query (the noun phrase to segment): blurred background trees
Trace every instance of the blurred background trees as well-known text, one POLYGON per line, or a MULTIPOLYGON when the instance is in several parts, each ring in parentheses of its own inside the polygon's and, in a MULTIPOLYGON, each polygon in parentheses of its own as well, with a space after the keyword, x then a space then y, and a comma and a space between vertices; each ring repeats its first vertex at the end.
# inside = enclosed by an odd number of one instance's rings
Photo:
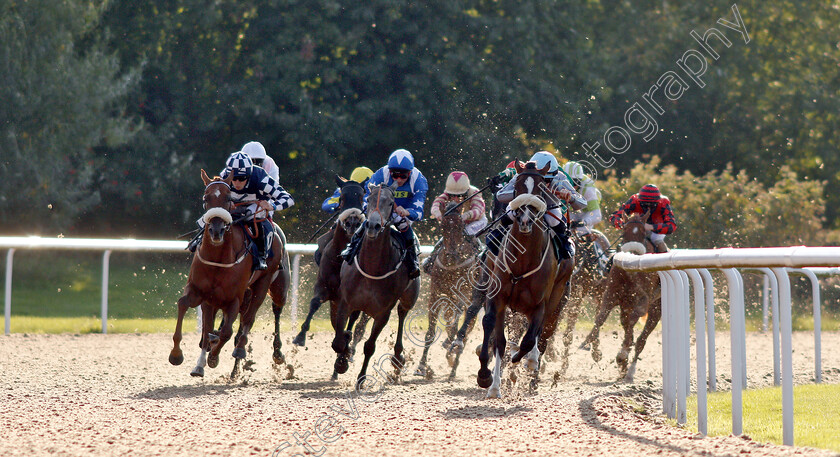
POLYGON ((581 143, 599 139, 609 126, 622 124, 624 114, 688 48, 699 48, 688 32, 720 28, 732 42, 708 68, 703 89, 693 86, 658 119, 660 132, 649 143, 634 135, 634 144, 603 178, 606 214, 648 180, 659 184, 674 202, 681 227, 674 239, 682 248, 817 242, 810 234, 838 227, 840 157, 834 135, 840 103, 840 54, 834 25, 840 23, 839 10, 827 2, 782 0, 737 3, 751 39, 747 45, 738 34, 715 23, 720 17, 733 20, 730 2, 508 0, 399 2, 388 0, 360 2, 276 0, 253 1, 149 0, 118 2, 69 0, 62 2, 2 0, 0 8, 3 105, 0 109, 0 202, 3 234, 33 233, 170 238, 191 229, 201 210, 199 168, 218 173, 228 155, 250 140, 260 140, 281 168, 281 182, 299 202, 280 223, 293 241, 303 241, 324 218, 318 204, 332 191, 333 173, 346 175, 357 165, 379 168, 394 148, 411 149, 434 192, 442 191, 447 172, 462 168, 479 185, 514 157, 525 158, 538 149, 554 150, 564 159, 583 159, 581 143))

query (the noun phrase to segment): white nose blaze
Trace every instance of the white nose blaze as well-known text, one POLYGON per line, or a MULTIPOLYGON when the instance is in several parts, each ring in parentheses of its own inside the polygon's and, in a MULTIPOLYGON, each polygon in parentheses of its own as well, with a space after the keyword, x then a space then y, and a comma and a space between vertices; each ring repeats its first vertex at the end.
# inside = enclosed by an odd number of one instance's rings
POLYGON ((528 193, 531 194, 533 193, 534 185, 534 180, 532 177, 528 177, 525 182, 524 184, 526 188, 528 193))

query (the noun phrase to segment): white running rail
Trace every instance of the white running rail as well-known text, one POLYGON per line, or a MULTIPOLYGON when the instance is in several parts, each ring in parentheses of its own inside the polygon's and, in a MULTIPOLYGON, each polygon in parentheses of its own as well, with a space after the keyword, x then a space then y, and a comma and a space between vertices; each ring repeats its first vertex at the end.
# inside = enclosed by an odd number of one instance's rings
POLYGON ((689 281, 694 289, 695 313, 698 430, 705 435, 707 431, 706 387, 715 390, 714 353, 714 302, 712 278, 707 269, 719 269, 727 279, 729 290, 732 392, 732 433, 742 435, 742 390, 747 386, 746 363, 744 297, 744 283, 737 268, 760 271, 766 275, 768 287, 772 290, 775 371, 777 378, 781 374, 784 444, 793 446, 793 398, 791 296, 789 274, 801 274, 811 278, 815 328, 815 381, 821 382, 820 303, 818 275, 840 274, 840 268, 815 268, 840 266, 840 247, 802 247, 736 248, 693 250, 673 250, 669 253, 638 255, 620 252, 614 256, 614 265, 633 271, 656 271, 660 275, 662 291, 663 411, 680 423, 686 422, 686 397, 690 384, 690 362, 689 281), (708 340, 709 369, 706 373, 706 335, 708 340))
MULTIPOLYGON (((19 249, 42 250, 90 250, 103 252, 101 296, 101 317, 102 333, 107 333, 109 260, 112 251, 172 252, 171 253, 185 252, 187 241, 118 239, 70 238, 46 238, 34 237, 0 237, 0 249, 7 249, 5 276, 5 335, 10 335, 13 259, 15 251, 19 249)), ((292 327, 296 327, 297 321, 300 261, 302 255, 313 255, 318 245, 287 243, 286 250, 293 255, 292 261, 291 316, 292 327)), ((432 246, 421 246, 421 256, 431 253, 432 246)), ((178 298, 173 296, 173 303, 178 298)))

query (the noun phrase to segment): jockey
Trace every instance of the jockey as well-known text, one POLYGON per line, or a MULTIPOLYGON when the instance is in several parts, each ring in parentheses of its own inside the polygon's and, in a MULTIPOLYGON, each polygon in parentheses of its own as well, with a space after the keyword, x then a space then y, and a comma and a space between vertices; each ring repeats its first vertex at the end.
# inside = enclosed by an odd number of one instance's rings
POLYGON ((286 209, 294 205, 294 201, 291 195, 287 192, 262 168, 253 166, 249 157, 241 152, 236 152, 229 157, 220 175, 224 180, 232 174, 232 181, 231 198, 233 202, 257 201, 249 205, 243 212, 248 215, 244 222, 253 221, 256 215, 264 211, 265 217, 256 219, 259 230, 260 240, 257 244, 259 249, 258 262, 255 270, 263 270, 267 268, 266 261, 274 234, 273 225, 266 212, 286 209))
POLYGON ((592 228, 603 219, 600 208, 601 194, 595 185, 595 181, 585 174, 582 166, 578 163, 574 161, 569 161, 564 165, 563 169, 571 179, 576 191, 581 194, 586 201, 586 207, 580 211, 570 213, 571 226, 577 235, 587 239, 592 239, 592 228))
POLYGON ((493 194, 493 206, 491 209, 491 216, 494 220, 505 211, 505 205, 501 204, 496 197, 496 193, 502 189, 516 174, 515 165, 516 160, 509 163, 503 171, 492 177, 488 178, 488 182, 491 186, 491 190, 493 194))
MULTIPOLYGON (((454 171, 448 176, 444 193, 439 195, 434 201, 430 210, 431 217, 439 221, 443 220, 443 211, 449 202, 460 203, 466 199, 470 199, 470 204, 468 208, 463 204, 461 208, 461 219, 466 224, 465 233, 469 242, 476 244, 475 234, 485 227, 488 223, 485 211, 485 202, 478 188, 471 185, 468 175, 461 171, 454 171)), ((423 263, 424 271, 428 272, 432 265, 442 242, 442 237, 435 245, 431 254, 423 263)))
MULTIPOLYGON (((554 155, 546 151, 539 151, 528 160, 536 163, 536 169, 543 169, 548 163, 549 169, 544 178, 551 181, 548 186, 554 195, 560 198, 560 204, 552 207, 552 202, 548 201, 549 208, 544 214, 543 219, 559 238, 566 254, 563 258, 574 258, 575 252, 574 245, 569 241, 568 228, 564 216, 568 206, 573 210, 580 210, 586 207, 586 202, 581 195, 576 192, 573 185, 564 171, 560 169, 557 160, 554 155)), ((502 189, 495 195, 501 203, 508 204, 506 216, 501 218, 502 226, 506 227, 513 223, 512 213, 509 203, 514 199, 514 178, 502 189)), ((487 245, 496 244, 490 248, 497 250, 500 244, 504 228, 494 230, 488 236, 487 245)))
MULTIPOLYGON (((361 184, 365 190, 365 201, 369 192, 367 185, 370 178, 373 174, 373 171, 367 167, 362 166, 356 168, 352 171, 349 179, 361 184)), ((341 189, 337 187, 332 196, 324 200, 322 204, 322 210, 329 213, 332 213, 336 211, 340 202, 341 189)))
MULTIPOLYGON (((253 165, 263 168, 276 182, 279 182, 279 168, 271 157, 268 156, 264 147, 260 142, 252 141, 247 143, 242 147, 241 151, 249 156, 253 165)), ((269 211, 269 217, 273 217, 274 211, 269 211)))
MULTIPOLYGON (((410 279, 418 277, 420 273, 417 261, 417 255, 415 239, 411 224, 422 219, 424 204, 428 187, 426 179, 414 165, 414 159, 410 152, 404 149, 396 149, 389 157, 387 164, 375 172, 369 181, 369 185, 377 185, 382 184, 391 185, 396 183, 397 188, 395 192, 395 208, 390 219, 401 235, 407 251, 406 259, 409 270, 408 275, 410 279)), ((349 264, 361 246, 362 232, 362 227, 355 234, 349 246, 341 254, 349 264)))
POLYGON ((611 215, 610 220, 618 230, 623 226, 622 216, 650 212, 648 220, 653 223, 645 223, 646 231, 650 232, 650 239, 657 253, 668 252, 668 248, 664 241, 665 236, 674 232, 677 227, 669 199, 661 194, 657 186, 653 184, 647 184, 636 194, 632 195, 618 210, 611 215))

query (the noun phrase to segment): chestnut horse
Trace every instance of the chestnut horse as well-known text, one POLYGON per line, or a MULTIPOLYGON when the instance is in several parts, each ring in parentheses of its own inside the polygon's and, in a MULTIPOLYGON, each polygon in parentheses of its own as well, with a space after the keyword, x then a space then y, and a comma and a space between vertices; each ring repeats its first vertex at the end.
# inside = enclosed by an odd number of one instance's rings
POLYGON ((526 316, 529 324, 516 353, 512 355, 511 362, 515 364, 526 356, 528 369, 534 371, 531 388, 536 388, 538 382, 540 355, 545 352, 548 341, 555 332, 558 319, 564 304, 563 298, 574 266, 574 259, 558 259, 554 252, 551 239, 553 232, 542 219, 547 207, 545 198, 554 201, 555 196, 546 194, 544 175, 548 172, 548 165, 539 171, 533 162, 528 162, 523 169, 521 162, 516 161, 517 175, 514 180, 515 199, 509 204, 515 215, 515 222, 505 236, 493 265, 493 273, 502 285, 499 293, 488 296, 483 321, 484 337, 479 357, 481 364, 477 379, 478 385, 487 389, 487 398, 500 398, 501 373, 506 343, 505 336, 505 316, 508 307, 526 316), (490 357, 490 346, 491 334, 495 353, 495 367, 492 373, 487 367, 490 357))
MULTIPOLYGON (((337 209, 339 213, 338 220, 327 234, 320 237, 318 241, 320 248, 321 254, 313 297, 310 302, 308 314, 293 342, 296 346, 305 346, 306 334, 310 327, 311 320, 323 302, 329 300, 331 308, 337 307, 339 299, 340 272, 343 259, 339 254, 350 241, 352 236, 365 220, 363 211, 365 191, 361 184, 354 181, 347 180, 336 175, 336 182, 340 190, 339 205, 337 209)), ((351 356, 355 351, 355 346, 363 334, 368 317, 364 315, 356 326, 351 347, 351 356)), ((337 373, 333 372, 333 379, 337 379, 337 373)))
MULTIPOLYGON (((478 245, 469 241, 466 236, 465 227, 460 211, 452 211, 440 220, 442 231, 442 246, 429 271, 431 289, 429 298, 428 329, 423 344, 424 350, 415 375, 430 379, 433 375, 431 368, 427 364, 428 352, 437 335, 437 320, 441 312, 446 323, 447 337, 443 344, 447 351, 447 358, 452 368, 449 378, 454 378, 461 353, 449 350, 456 336, 457 326, 466 296, 473 290, 470 286, 475 280, 469 281, 467 275, 475 275, 479 271, 472 268, 478 257, 478 245)), ((451 202, 446 205, 445 214, 458 204, 451 202)))
MULTIPOLYGON (((231 176, 224 180, 218 177, 211 180, 203 169, 201 175, 206 186, 203 197, 205 211, 204 241, 197 250, 192 262, 189 277, 182 296, 178 301, 178 317, 173 338, 174 346, 169 357, 170 364, 179 365, 184 361, 181 347, 183 319, 187 309, 201 305, 202 315, 202 326, 200 343, 201 353, 191 376, 203 376, 205 364, 213 368, 217 366, 221 349, 232 336, 232 325, 237 315, 242 315, 233 356, 238 360, 245 357, 248 332, 253 324, 257 309, 264 299, 271 285, 275 311, 275 329, 285 300, 285 293, 288 288, 288 267, 279 275, 277 271, 282 259, 288 266, 288 256, 281 248, 279 240, 284 236, 275 237, 272 248, 277 255, 270 259, 268 269, 251 276, 253 260, 248 251, 245 231, 237 227, 231 230, 233 204, 231 198, 231 176), (218 332, 212 331, 216 313, 221 310, 223 314, 222 324, 218 332)), ((278 339, 275 334, 275 359, 279 353, 278 339)), ((237 373, 238 367, 236 362, 232 376, 237 373)))
MULTIPOLYGON (((614 307, 621 306, 621 324, 624 330, 624 337, 621 348, 616 358, 620 373, 618 378, 632 383, 636 364, 649 336, 655 328, 661 317, 661 293, 659 275, 655 272, 629 272, 614 265, 608 273, 605 286, 593 328, 580 347, 591 344, 591 356, 596 362, 600 361, 602 355, 599 348, 599 330, 614 307), (642 331, 636 340, 633 360, 628 367, 630 349, 633 343, 635 325, 644 314, 648 316, 642 331)), ((646 237, 645 225, 649 216, 649 212, 642 216, 634 215, 624 221, 622 251, 640 254, 654 253, 654 247, 646 237)))
POLYGON ((340 298, 338 306, 331 308, 331 320, 336 333, 331 347, 338 354, 334 368, 340 375, 349 369, 349 347, 350 333, 344 329, 350 328, 360 312, 364 312, 374 320, 370 334, 364 346, 364 361, 356 383, 357 388, 361 388, 369 362, 375 350, 376 339, 387 324, 392 310, 399 299, 398 314, 398 329, 391 362, 398 375, 405 363, 402 342, 405 318, 419 296, 420 278, 408 279, 408 266, 404 264, 404 257, 392 238, 390 217, 396 206, 394 201, 396 185, 390 186, 383 185, 370 186, 365 227, 360 249, 352 263, 342 263, 340 278, 340 298))

